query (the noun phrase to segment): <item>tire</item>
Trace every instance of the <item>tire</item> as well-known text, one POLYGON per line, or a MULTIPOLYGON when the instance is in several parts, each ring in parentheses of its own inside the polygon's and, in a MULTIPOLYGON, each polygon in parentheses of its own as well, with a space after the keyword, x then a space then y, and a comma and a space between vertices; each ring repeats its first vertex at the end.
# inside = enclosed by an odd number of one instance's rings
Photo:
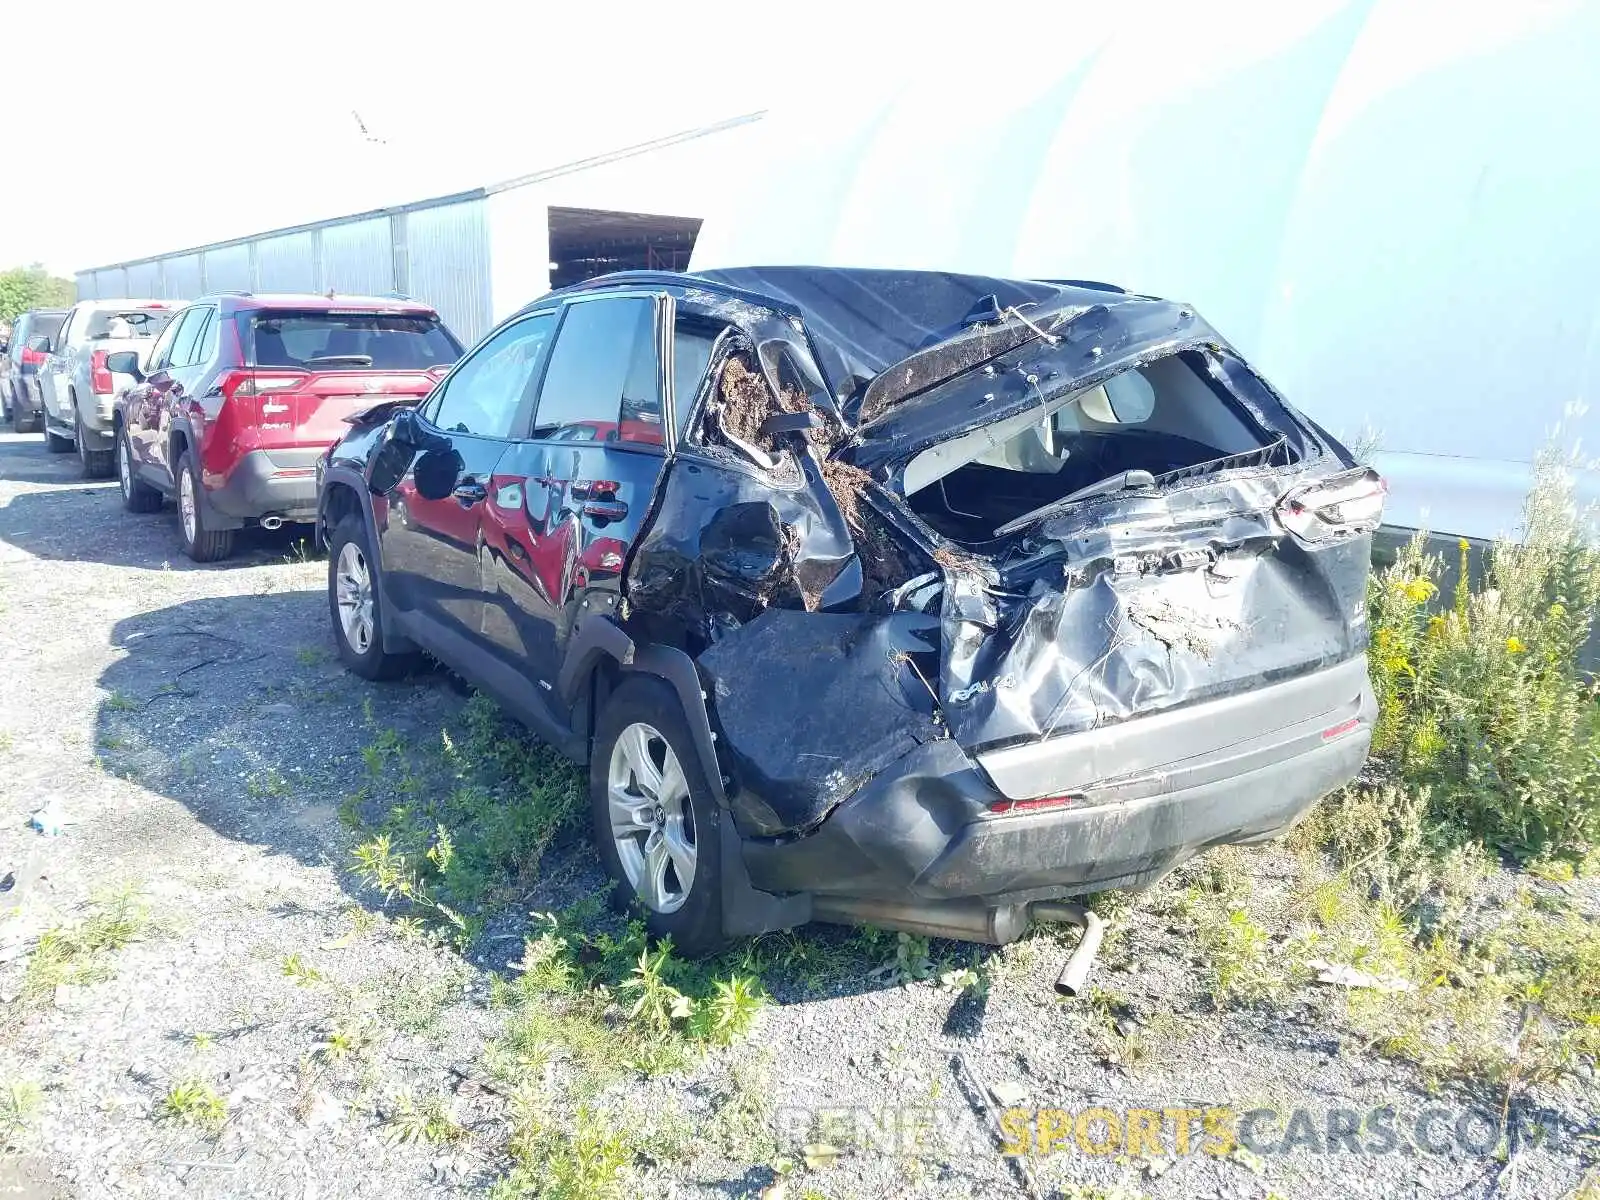
POLYGON ((365 521, 358 512, 345 515, 336 525, 328 541, 328 595, 330 619, 340 659, 351 672, 373 682, 401 677, 418 666, 419 656, 414 653, 393 653, 383 650, 384 620, 383 601, 372 565, 374 558, 365 521))
POLYGON ((590 769, 591 820, 600 857, 616 883, 611 900, 621 910, 637 904, 644 913, 648 930, 658 938, 670 937, 676 949, 692 957, 704 957, 724 948, 720 866, 720 810, 711 792, 676 694, 658 677, 638 675, 626 680, 611 696, 599 718, 590 769))
POLYGON ((133 472, 131 446, 125 428, 118 428, 115 447, 118 481, 124 507, 127 511, 135 513, 152 513, 160 510, 165 500, 161 492, 140 480, 133 472))
POLYGON ((85 430, 80 417, 76 419, 75 427, 76 433, 75 441, 82 474, 87 479, 101 479, 110 476, 114 469, 114 449, 88 450, 85 430))
POLYGON ((212 530, 205 528, 205 513, 202 501, 203 491, 191 451, 185 450, 179 459, 176 470, 179 496, 179 525, 185 551, 190 560, 200 563, 209 563, 225 559, 233 552, 234 531, 230 529, 212 530))
POLYGON ((14 399, 10 411, 10 423, 14 432, 20 434, 34 431, 42 426, 42 420, 23 416, 23 404, 14 399))

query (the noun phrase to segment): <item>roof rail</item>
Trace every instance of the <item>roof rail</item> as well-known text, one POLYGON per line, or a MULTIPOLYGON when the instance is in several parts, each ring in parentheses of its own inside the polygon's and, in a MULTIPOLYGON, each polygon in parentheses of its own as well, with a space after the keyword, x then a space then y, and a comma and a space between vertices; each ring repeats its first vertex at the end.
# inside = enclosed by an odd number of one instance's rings
POLYGON ((217 289, 206 293, 210 295, 248 297, 254 295, 251 291, 239 289, 217 289))

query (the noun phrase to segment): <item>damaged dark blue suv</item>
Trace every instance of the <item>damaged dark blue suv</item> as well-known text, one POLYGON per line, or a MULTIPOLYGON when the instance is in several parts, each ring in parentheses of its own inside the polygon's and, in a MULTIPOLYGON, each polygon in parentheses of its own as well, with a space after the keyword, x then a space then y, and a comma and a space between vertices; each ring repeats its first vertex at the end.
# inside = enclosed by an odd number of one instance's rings
POLYGON ((755 268, 695 275, 619 273, 545 296, 494 330, 415 408, 389 403, 365 412, 319 464, 319 528, 330 549, 329 610, 343 661, 370 679, 397 674, 423 649, 502 701, 543 738, 589 768, 595 837, 620 894, 688 953, 711 951, 728 937, 826 919, 1004 943, 1066 896, 1145 886, 1203 847, 1274 837, 1362 766, 1375 712, 1365 668, 1365 587, 1383 485, 1314 423, 1296 413, 1190 307, 1103 287, 912 272, 755 268))

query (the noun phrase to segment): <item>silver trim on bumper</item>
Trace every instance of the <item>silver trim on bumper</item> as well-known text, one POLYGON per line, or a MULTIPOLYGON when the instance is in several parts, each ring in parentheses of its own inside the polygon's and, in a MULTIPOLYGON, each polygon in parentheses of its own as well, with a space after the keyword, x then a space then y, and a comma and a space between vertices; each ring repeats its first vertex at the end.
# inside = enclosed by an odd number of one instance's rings
POLYGON ((1137 717, 1099 728, 981 754, 976 759, 998 791, 1010 799, 1028 799, 1077 791, 1108 781, 1156 771, 1200 756, 1216 754, 1276 732, 1298 737, 1297 725, 1326 728, 1360 713, 1367 682, 1367 661, 1364 655, 1331 668, 1222 698, 1137 717))

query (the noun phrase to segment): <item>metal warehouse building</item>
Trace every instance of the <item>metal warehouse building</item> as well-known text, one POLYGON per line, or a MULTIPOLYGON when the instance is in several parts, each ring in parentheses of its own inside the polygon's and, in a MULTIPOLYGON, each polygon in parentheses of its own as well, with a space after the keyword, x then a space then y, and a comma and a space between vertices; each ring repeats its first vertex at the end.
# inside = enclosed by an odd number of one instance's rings
POLYGON ((82 271, 76 274, 79 298, 135 296, 182 300, 217 291, 403 293, 430 302, 462 340, 472 343, 497 321, 549 289, 613 270, 633 268, 685 269, 713 190, 750 139, 762 114, 754 113, 472 190, 82 271))

